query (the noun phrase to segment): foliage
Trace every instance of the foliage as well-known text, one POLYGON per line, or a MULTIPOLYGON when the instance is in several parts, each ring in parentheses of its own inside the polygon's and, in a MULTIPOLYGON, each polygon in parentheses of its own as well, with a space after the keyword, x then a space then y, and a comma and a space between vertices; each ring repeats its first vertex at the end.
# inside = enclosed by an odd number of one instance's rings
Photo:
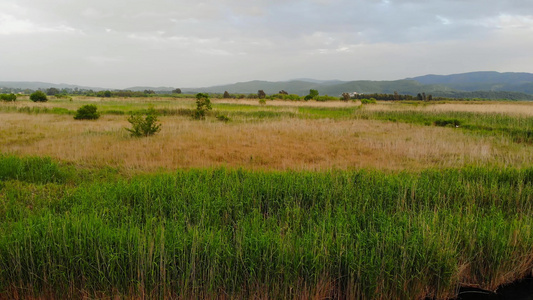
POLYGON ((259 104, 262 105, 266 105, 266 101, 265 98, 261 98, 260 100, 259 98, 259 104))
POLYGON ((310 91, 308 95, 304 97, 305 102, 306 101, 315 99, 319 96, 319 92, 318 91, 314 89, 310 89, 310 91))
POLYGON ((147 111, 144 117, 139 114, 132 114, 128 119, 128 123, 129 121, 133 128, 126 128, 126 130, 130 132, 131 136, 135 137, 150 136, 160 131, 161 127, 161 124, 157 123, 158 121, 157 113, 153 107, 150 107, 147 111))
POLYGON ((262 90, 258 90, 258 91, 257 95, 259 99, 262 99, 266 97, 266 93, 262 90))
POLYGON ((372 98, 368 99, 364 98, 360 100, 362 104, 376 104, 377 102, 375 98, 372 98))
POLYGON ((11 93, 9 94, 0 94, 0 100, 7 101, 16 101, 17 97, 15 94, 11 93))
POLYGON ((53 293, 54 298, 133 298, 146 297, 150 299, 212 297, 253 298, 260 294, 276 299, 290 299, 322 292, 322 298, 379 299, 448 299, 462 283, 488 287, 511 281, 531 271, 533 242, 530 231, 533 226, 533 169, 472 168, 393 173, 364 170, 320 172, 274 172, 219 169, 185 170, 136 176, 100 179, 102 173, 74 172, 66 166, 42 158, 28 159, 0 156, 1 195, 0 200, 0 297, 7 299, 45 298, 53 293))
POLYGON ((177 94, 181 94, 182 92, 183 91, 179 88, 177 88, 173 90, 172 93, 177 94))
POLYGON ((197 104, 196 110, 193 116, 196 119, 205 119, 206 113, 212 109, 212 107, 210 99, 208 94, 204 93, 198 93, 196 96, 196 106, 197 104))
POLYGON ((229 122, 231 120, 228 116, 222 115, 217 115, 216 118, 220 121, 225 122, 229 122))
POLYGON ((342 101, 346 101, 345 102, 350 100, 351 98, 350 94, 348 93, 343 93, 341 99, 342 101))
POLYGON ((231 98, 231 96, 228 91, 225 91, 223 95, 223 98, 228 99, 226 98, 231 98))
POLYGON ((313 98, 315 100, 320 102, 333 101, 338 100, 338 97, 328 96, 329 95, 326 95, 322 96, 317 96, 313 98))
POLYGON ((86 105, 84 105, 78 109, 75 116, 74 115, 74 119, 79 120, 94 120, 98 119, 101 115, 97 112, 97 108, 96 105, 90 104, 86 105))
POLYGON ((46 94, 50 96, 55 96, 57 94, 61 93, 61 91, 59 89, 52 87, 46 90, 46 94))
POLYGON ((30 95, 30 100, 34 101, 35 102, 44 102, 48 101, 48 99, 45 93, 39 90, 37 91, 36 91, 30 95))

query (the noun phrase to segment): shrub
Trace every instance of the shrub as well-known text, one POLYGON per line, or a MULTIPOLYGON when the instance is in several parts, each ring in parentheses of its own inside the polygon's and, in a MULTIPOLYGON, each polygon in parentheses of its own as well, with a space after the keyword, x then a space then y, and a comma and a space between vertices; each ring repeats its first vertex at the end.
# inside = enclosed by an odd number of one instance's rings
POLYGON ((364 98, 365 99, 361 99, 361 103, 364 104, 375 104, 377 103, 376 99, 372 98, 368 99, 364 98))
POLYGON ((161 124, 157 123, 158 119, 157 117, 157 113, 153 107, 150 107, 147 112, 145 118, 141 115, 136 115, 132 114, 128 119, 132 126, 132 129, 126 128, 126 130, 130 132, 132 137, 140 137, 144 136, 146 137, 154 134, 160 131, 161 124))
POLYGON ((266 97, 266 92, 265 94, 264 90, 258 90, 258 94, 257 95, 259 99, 262 99, 266 97))
POLYGON ((196 119, 205 119, 205 114, 206 116, 207 111, 211 110, 212 108, 210 100, 209 95, 204 93, 198 93, 196 96, 196 101, 197 107, 193 117, 196 119))
POLYGON ((266 105, 266 101, 263 97, 262 99, 259 99, 259 104, 262 105, 266 105))
POLYGON ((97 112, 97 108, 96 105, 88 104, 90 105, 85 105, 81 107, 77 110, 76 114, 73 119, 80 120, 94 120, 98 119, 101 115, 97 112))
POLYGON ((329 101, 338 100, 338 97, 328 96, 329 95, 326 95, 322 96, 317 96, 313 98, 317 101, 324 102, 329 101))
POLYGON ((38 90, 30 95, 30 100, 34 101, 35 102, 44 102, 48 101, 48 99, 45 93, 41 91, 38 90))
POLYGON ((307 101, 314 99, 315 99, 319 96, 319 92, 318 91, 314 89, 310 89, 310 91, 308 95, 304 97, 304 100, 307 101))
POLYGON ((231 94, 230 96, 229 92, 225 91, 223 95, 223 98, 228 99, 226 98, 231 98, 231 94))
POLYGON ((15 94, 11 93, 12 94, 0 94, 0 99, 4 101, 14 101, 18 98, 17 97, 15 94))
POLYGON ((215 117, 220 121, 225 122, 229 122, 231 119, 228 117, 224 115, 219 115, 215 117))

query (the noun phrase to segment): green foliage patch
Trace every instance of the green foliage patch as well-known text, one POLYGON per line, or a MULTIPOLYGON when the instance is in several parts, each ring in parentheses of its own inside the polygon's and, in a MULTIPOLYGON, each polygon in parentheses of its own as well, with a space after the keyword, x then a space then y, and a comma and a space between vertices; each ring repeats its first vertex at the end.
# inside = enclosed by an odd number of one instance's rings
POLYGON ((94 120, 98 119, 101 115, 97 112, 97 108, 96 105, 89 104, 81 107, 76 111, 76 116, 75 114, 74 119, 79 120, 94 120))
POLYGON ((417 299, 425 296, 444 298, 454 293, 459 283, 477 284, 485 287, 493 283, 512 280, 531 270, 533 239, 533 169, 472 168, 424 171, 417 173, 386 173, 366 170, 319 172, 267 172, 219 169, 185 170, 100 181, 93 176, 69 186, 63 180, 47 179, 77 176, 67 166, 45 159, 0 156, 0 290, 4 298, 43 295, 52 291, 56 297, 73 298, 90 295, 148 295, 152 298, 187 297, 202 295, 249 298, 260 293, 275 298, 294 298, 313 291, 317 286, 328 284, 328 297, 407 299, 417 299))

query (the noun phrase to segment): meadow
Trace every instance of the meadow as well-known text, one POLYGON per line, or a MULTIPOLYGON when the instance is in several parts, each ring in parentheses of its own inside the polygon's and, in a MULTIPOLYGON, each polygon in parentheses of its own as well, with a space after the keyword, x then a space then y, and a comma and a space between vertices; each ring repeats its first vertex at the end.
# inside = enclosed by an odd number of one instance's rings
POLYGON ((527 102, 443 103, 379 103, 371 106, 358 103, 269 101, 264 106, 253 100, 213 100, 213 111, 202 122, 189 117, 195 105, 193 99, 107 99, 78 97, 71 101, 60 99, 37 104, 22 98, 13 103, 0 103, 0 268, 0 299, 120 298, 155 299, 167 298, 352 299, 444 299, 454 296, 461 285, 473 285, 493 290, 501 285, 530 275, 533 264, 533 180, 532 155, 533 105, 527 102), (146 110, 151 104, 160 115, 161 132, 148 138, 132 138, 125 129, 129 113, 146 110), (102 115, 97 121, 79 121, 72 119, 77 108, 88 103, 96 104, 102 115), (230 118, 226 123, 216 119, 217 114, 230 118))

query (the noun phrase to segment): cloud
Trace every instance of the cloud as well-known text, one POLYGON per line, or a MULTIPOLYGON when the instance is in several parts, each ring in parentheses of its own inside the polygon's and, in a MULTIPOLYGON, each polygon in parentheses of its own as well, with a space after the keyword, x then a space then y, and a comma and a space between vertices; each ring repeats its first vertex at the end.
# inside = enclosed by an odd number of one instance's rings
POLYGON ((503 70, 520 67, 525 71, 531 59, 526 50, 533 46, 530 36, 533 26, 533 1, 459 0, 310 0, 205 0, 201 1, 179 0, 172 1, 108 0, 77 1, 59 0, 5 0, 0 3, 0 33, 3 42, 11 46, 1 50, 0 64, 14 71, 0 76, 4 80, 24 80, 29 76, 28 67, 43 69, 31 71, 31 76, 43 75, 42 81, 68 81, 74 79, 67 74, 76 66, 80 80, 89 80, 91 85, 106 84, 126 86, 130 83, 168 85, 177 81, 187 85, 204 85, 258 79, 277 79, 288 76, 351 79, 375 79, 414 76, 427 72, 440 73, 488 68, 503 70), (102 73, 102 65, 115 67, 102 73), (355 65, 358 72, 354 72, 348 65, 355 65))

